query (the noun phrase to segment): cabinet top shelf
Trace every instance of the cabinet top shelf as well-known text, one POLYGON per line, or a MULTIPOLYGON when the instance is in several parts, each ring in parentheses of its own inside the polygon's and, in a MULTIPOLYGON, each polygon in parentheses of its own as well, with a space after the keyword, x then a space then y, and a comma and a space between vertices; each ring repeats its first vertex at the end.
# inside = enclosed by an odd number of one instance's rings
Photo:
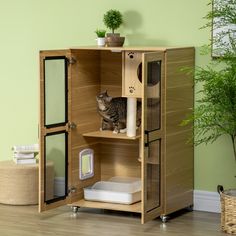
MULTIPOLYGON (((179 49, 194 48, 192 47, 165 47, 159 46, 161 47, 155 46, 132 46, 114 47, 108 47, 90 46, 75 46, 73 47, 69 47, 67 48, 62 50, 62 51, 71 50, 91 50, 108 51, 118 52, 127 51, 159 51, 174 50, 179 49)), ((52 50, 42 50, 41 52, 47 51, 49 52, 52 50)), ((55 51, 54 49, 53 51, 55 51)))
POLYGON ((74 50, 72 49, 90 50, 108 50, 116 52, 117 51, 131 51, 129 50, 136 51, 157 51, 155 50, 162 51, 166 51, 164 50, 175 48, 173 47, 158 47, 150 46, 152 47, 142 46, 133 46, 115 47, 108 47, 90 46, 79 46, 77 47, 72 47, 69 49, 74 50))
POLYGON ((111 131, 106 130, 104 131, 97 131, 85 133, 82 135, 85 137, 98 137, 103 138, 118 139, 135 140, 141 137, 140 133, 136 134, 136 136, 134 137, 129 137, 125 134, 127 133, 121 133, 115 134, 111 131))

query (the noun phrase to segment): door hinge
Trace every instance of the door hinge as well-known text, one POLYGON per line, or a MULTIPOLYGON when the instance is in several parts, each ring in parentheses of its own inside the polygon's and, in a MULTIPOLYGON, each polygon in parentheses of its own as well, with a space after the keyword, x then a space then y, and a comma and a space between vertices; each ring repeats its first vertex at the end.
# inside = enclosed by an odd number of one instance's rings
POLYGON ((76 59, 72 57, 68 58, 67 57, 67 61, 69 65, 71 65, 76 63, 76 59))
POLYGON ((144 137, 144 141, 145 147, 149 147, 149 131, 145 130, 144 133, 145 134, 144 137))
POLYGON ((69 122, 68 125, 68 126, 70 129, 74 129, 78 126, 73 122, 69 122))
POLYGON ((68 195, 70 195, 76 192, 78 190, 76 188, 72 186, 72 187, 68 189, 68 195))

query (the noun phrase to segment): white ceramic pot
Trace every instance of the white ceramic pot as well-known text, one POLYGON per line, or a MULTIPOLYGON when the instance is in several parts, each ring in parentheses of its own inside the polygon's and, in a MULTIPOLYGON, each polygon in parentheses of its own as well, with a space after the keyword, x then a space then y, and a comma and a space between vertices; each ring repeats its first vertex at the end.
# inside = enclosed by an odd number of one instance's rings
POLYGON ((99 38, 95 39, 97 40, 97 45, 100 46, 105 46, 105 37, 103 38, 99 38))

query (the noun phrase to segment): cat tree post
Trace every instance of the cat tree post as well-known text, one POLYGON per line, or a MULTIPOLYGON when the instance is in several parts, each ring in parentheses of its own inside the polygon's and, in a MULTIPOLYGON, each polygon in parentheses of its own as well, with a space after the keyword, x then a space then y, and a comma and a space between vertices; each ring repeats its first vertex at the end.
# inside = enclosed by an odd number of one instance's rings
POLYGON ((137 106, 137 98, 129 97, 127 99, 127 135, 128 137, 132 137, 136 136, 136 122, 137 106))

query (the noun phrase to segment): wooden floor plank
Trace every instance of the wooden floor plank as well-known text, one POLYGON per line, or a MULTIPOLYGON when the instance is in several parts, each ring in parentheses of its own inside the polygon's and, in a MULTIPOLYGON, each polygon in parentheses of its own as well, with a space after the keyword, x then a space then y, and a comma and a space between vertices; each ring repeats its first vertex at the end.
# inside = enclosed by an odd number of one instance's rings
POLYGON ((111 211, 107 211, 81 208, 76 216, 71 212, 70 207, 66 206, 62 207, 42 213, 37 213, 37 206, 16 206, 0 205, 0 236, 50 236, 54 235, 59 236, 78 235, 95 236, 93 235, 126 236, 155 236, 159 235, 170 236, 182 236, 186 235, 191 236, 220 236, 227 235, 220 231, 220 214, 193 211, 195 212, 183 212, 176 214, 164 225, 159 218, 151 221, 143 225, 140 224, 140 214, 111 211))

